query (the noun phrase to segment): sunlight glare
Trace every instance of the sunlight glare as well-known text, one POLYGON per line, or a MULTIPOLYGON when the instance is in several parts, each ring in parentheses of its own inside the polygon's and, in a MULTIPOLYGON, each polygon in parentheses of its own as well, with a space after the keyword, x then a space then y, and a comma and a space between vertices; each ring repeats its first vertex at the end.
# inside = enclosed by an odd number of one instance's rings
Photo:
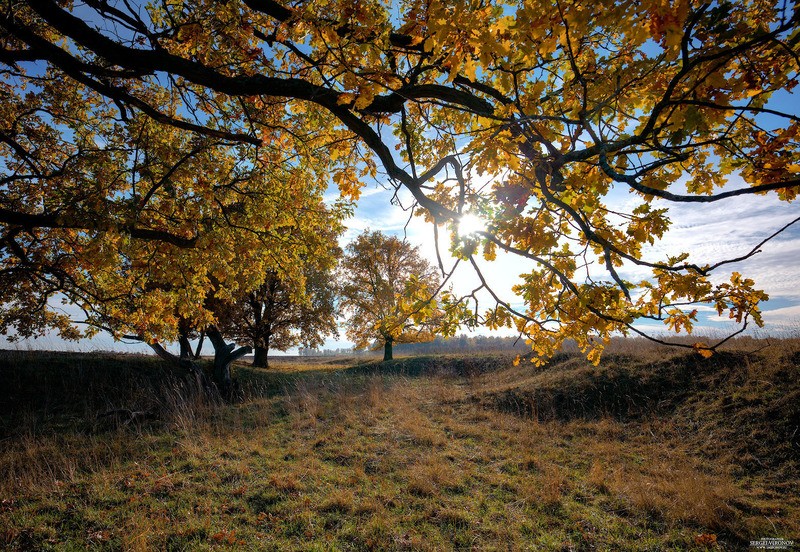
POLYGON ((474 214, 468 213, 461 216, 458 225, 458 233, 460 237, 468 237, 477 233, 478 232, 485 230, 486 224, 484 220, 474 214))

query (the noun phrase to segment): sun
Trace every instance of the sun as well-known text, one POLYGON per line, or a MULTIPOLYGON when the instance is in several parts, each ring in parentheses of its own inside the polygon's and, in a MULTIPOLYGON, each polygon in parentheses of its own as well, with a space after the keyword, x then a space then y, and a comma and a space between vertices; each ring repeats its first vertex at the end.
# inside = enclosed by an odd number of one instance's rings
POLYGON ((466 213, 460 217, 458 224, 458 235, 461 237, 469 237, 486 229, 486 222, 478 216, 471 213, 466 213))

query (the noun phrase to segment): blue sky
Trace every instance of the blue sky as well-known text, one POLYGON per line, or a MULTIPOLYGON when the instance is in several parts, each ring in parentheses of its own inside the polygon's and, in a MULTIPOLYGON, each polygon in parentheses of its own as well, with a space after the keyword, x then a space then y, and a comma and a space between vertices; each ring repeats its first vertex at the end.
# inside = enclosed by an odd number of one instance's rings
MULTIPOLYGON (((713 262, 742 255, 770 234, 800 214, 795 203, 781 202, 772 194, 767 196, 742 196, 708 204, 671 206, 669 215, 673 222, 670 232, 647 251, 646 258, 653 260, 684 251, 691 253, 690 260, 713 262)), ((767 324, 760 334, 781 335, 788 333, 800 334, 800 223, 766 244, 759 253, 747 261, 730 265, 719 270, 716 276, 721 280, 727 279, 731 271, 738 271, 756 280, 757 285, 770 295, 770 300, 762 306, 767 324)), ((436 260, 432 229, 419 216, 409 220, 409 213, 391 202, 394 191, 371 183, 364 190, 353 218, 348 221, 348 229, 342 238, 343 245, 368 228, 407 238, 434 265, 436 260)), ((150 352, 146 345, 115 342, 109 335, 100 335, 92 339, 79 342, 65 342, 54 336, 11 343, 0 337, 0 347, 16 349, 60 349, 76 351, 99 350, 116 350, 132 352, 150 352)), ((496 261, 479 263, 498 294, 513 305, 523 307, 511 290, 519 274, 534 268, 526 260, 510 255, 499 254, 496 261)), ((719 336, 732 328, 727 318, 719 318, 712 309, 702 310, 696 331, 719 336)), ((468 265, 461 263, 452 280, 456 292, 469 292, 478 285, 478 280, 468 265)), ((626 266, 621 275, 626 279, 636 280, 646 276, 646 272, 626 266)), ((440 232, 443 260, 447 268, 454 262, 447 254, 447 232, 440 232)), ((634 199, 625 191, 613 191, 609 200, 621 204, 634 199)), ((350 343, 343 334, 338 340, 328 338, 325 348, 349 347, 350 343)), ((484 293, 481 297, 481 310, 493 306, 490 297, 484 293)), ((407 194, 399 193, 400 202, 408 206, 411 200, 407 194)), ((654 333, 664 332, 664 327, 650 325, 654 333)), ((500 335, 513 335, 509 330, 500 335)), ((483 335, 487 330, 476 330, 483 335)))
MULTIPOLYGON (((686 251, 690 253, 690 259, 703 264, 741 256, 778 229, 800 215, 796 203, 781 202, 773 194, 766 196, 741 196, 709 204, 683 204, 670 206, 669 216, 674 223, 665 238, 647 249, 646 259, 655 260, 686 251)), ((731 272, 738 271, 756 280, 757 285, 770 295, 770 300, 762 305, 768 326, 763 330, 775 335, 790 332, 800 333, 800 222, 763 246, 761 252, 746 261, 719 267, 714 281, 727 280, 731 272)), ((436 263, 431 228, 418 218, 406 226, 408 215, 398 208, 389 206, 390 192, 375 188, 365 194, 347 236, 351 237, 367 227, 399 235, 406 234, 410 242, 417 246, 431 262, 436 263)), ((510 303, 522 306, 511 290, 519 274, 532 269, 532 264, 515 256, 498 254, 497 261, 480 263, 497 291, 510 303)), ((701 311, 698 329, 716 333, 730 328, 728 318, 719 316, 711 309, 701 311)), ((453 280, 457 291, 469 291, 477 285, 477 279, 468 266, 461 264, 453 280)), ((640 280, 648 275, 646 270, 625 266, 620 275, 625 279, 640 280)), ((635 199, 624 190, 611 193, 609 200, 623 204, 635 199)), ((746 186, 734 180, 731 187, 746 186)), ((655 326, 656 331, 663 331, 662 326, 655 326)), ((488 297, 483 305, 491 306, 488 297)), ((602 274, 599 266, 594 274, 602 274)), ((447 266, 446 251, 442 251, 447 266)))
MULTIPOLYGON (((745 254, 756 244, 799 215, 798 203, 784 203, 771 194, 766 196, 741 196, 709 204, 655 204, 654 207, 670 207, 669 216, 673 223, 670 232, 660 241, 646 250, 645 259, 656 260, 687 251, 700 264, 711 263, 745 254)), ((770 295, 770 300, 762 305, 766 327, 759 333, 773 335, 800 334, 800 222, 765 245, 761 252, 744 262, 728 265, 715 272, 717 281, 726 280, 732 271, 738 271, 751 278, 770 295)), ((349 219, 348 228, 342 239, 342 246, 368 228, 407 238, 434 265, 436 260, 432 228, 417 216, 409 220, 409 212, 392 203, 394 190, 371 182, 363 191, 353 218, 349 219)), ((102 334, 91 340, 67 343, 55 336, 10 343, 0 335, 0 348, 24 349, 111 350, 148 353, 150 348, 140 343, 117 343, 108 335, 102 334)), ((524 307, 511 290, 519 275, 534 268, 527 260, 498 252, 497 260, 491 263, 479 261, 485 275, 502 298, 516 307, 524 307)), ((727 318, 718 316, 711 308, 701 310, 696 331, 719 335, 732 328, 727 318)), ((478 279, 466 263, 462 263, 451 281, 456 292, 468 292, 478 286, 478 279)), ((796 94, 781 91, 773 95, 767 107, 790 113, 798 113, 796 94)), ((636 200, 626 190, 616 189, 606 198, 611 208, 636 200)), ((623 278, 636 281, 647 276, 647 272, 635 267, 625 267, 619 272, 623 278)), ((442 257, 447 268, 454 262, 447 254, 447 232, 440 232, 442 257)), ((347 347, 351 344, 343 334, 338 340, 328 339, 324 348, 347 347)), ((479 294, 481 311, 494 305, 487 293, 479 294)), ((759 122, 767 128, 783 122, 760 115, 759 122)), ((403 205, 410 206, 410 194, 401 192, 398 197, 403 205)), ((746 187, 744 183, 732 177, 730 187, 746 187)), ((653 333, 665 332, 664 326, 650 325, 653 333)), ((389 132, 383 136, 390 142, 395 139, 389 132)), ((599 276, 605 273, 598 267, 593 274, 599 276)), ((78 311, 67 306, 66 311, 77 315, 78 311)), ((476 333, 489 333, 484 328, 476 333)))

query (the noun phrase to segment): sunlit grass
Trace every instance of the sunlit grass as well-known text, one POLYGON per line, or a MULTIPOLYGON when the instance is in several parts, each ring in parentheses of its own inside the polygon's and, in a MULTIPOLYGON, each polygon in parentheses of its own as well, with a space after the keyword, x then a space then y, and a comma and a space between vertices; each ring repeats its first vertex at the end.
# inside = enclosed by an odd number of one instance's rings
MULTIPOLYGON (((772 478, 773 471, 739 463, 730 447, 743 447, 780 471, 782 460, 768 457, 770 443, 750 442, 746 434, 758 431, 755 396, 775 403, 764 381, 791 380, 792 350, 758 358, 732 357, 717 365, 689 367, 698 383, 682 382, 680 369, 693 357, 677 356, 672 371, 626 353, 596 368, 568 355, 542 371, 500 359, 495 371, 475 370, 470 358, 445 357, 436 371, 434 359, 408 359, 394 364, 357 367, 325 365, 299 372, 277 366, 266 371, 239 367, 249 398, 239 405, 193 405, 165 404, 157 419, 141 424, 71 430, 66 424, 16 428, 3 443, 0 466, 0 547, 19 550, 84 548, 142 550, 282 549, 429 550, 477 549, 608 550, 651 549, 666 550, 707 549, 699 535, 714 535, 725 549, 746 548, 747 539, 800 534, 797 477, 772 478), (606 372, 629 394, 650 392, 653 381, 683 395, 680 401, 622 415, 590 392, 599 389, 606 372), (511 407, 516 401, 555 396, 563 396, 563 417, 511 407), (750 427, 727 405, 740 401, 750 427), (733 419, 740 435, 725 435, 725 419, 733 419), (649 370, 655 379, 636 380, 641 370, 649 370)), ((798 393, 788 382, 782 393, 798 393)))

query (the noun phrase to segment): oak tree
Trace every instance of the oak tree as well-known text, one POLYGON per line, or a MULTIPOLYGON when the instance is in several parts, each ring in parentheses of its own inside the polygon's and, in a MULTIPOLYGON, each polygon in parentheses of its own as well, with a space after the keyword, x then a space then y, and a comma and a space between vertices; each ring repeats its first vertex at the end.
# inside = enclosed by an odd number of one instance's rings
MULTIPOLYGON (((436 226, 453 228, 466 212, 478 213, 488 222, 485 230, 457 244, 455 254, 478 270, 478 256, 491 260, 499 250, 520 257, 522 269, 516 292, 525 302, 521 309, 493 291, 491 279, 478 275, 495 300, 482 317, 489 326, 512 326, 528 336, 537 354, 549 355, 570 337, 595 361, 611 333, 644 333, 635 323, 655 319, 674 331, 691 330, 700 305, 710 305, 742 326, 762 322, 758 305, 767 295, 739 271, 722 274, 732 262, 756 255, 764 241, 729 259, 690 258, 687 254, 656 257, 647 254, 670 227, 669 205, 731 202, 744 195, 767 194, 792 202, 800 187, 798 149, 799 116, 776 99, 797 86, 800 14, 793 2, 661 1, 510 0, 475 3, 452 0, 407 0, 394 6, 373 0, 310 0, 297 5, 276 0, 137 4, 92 0, 76 5, 48 0, 31 0, 0 7, 3 125, 0 146, 7 161, 0 213, 3 253, 16 266, 38 261, 68 273, 74 257, 51 245, 67 233, 121 235, 123 240, 160 240, 178 248, 197 244, 202 228, 173 228, 166 216, 137 221, 116 199, 132 195, 104 188, 118 181, 107 168, 94 179, 97 139, 78 140, 77 150, 62 147, 57 135, 68 126, 76 139, 105 122, 121 129, 144 118, 194 137, 260 149, 254 157, 289 146, 301 159, 320 159, 318 145, 324 143, 331 177, 346 194, 357 195, 360 180, 378 173, 392 186, 409 191, 420 213, 436 226), (71 195, 105 215, 89 223, 66 205, 71 195), (610 191, 627 191, 629 201, 610 201, 610 191), (646 277, 625 278, 628 266, 646 271, 646 277), (81 93, 61 94, 53 82, 81 93), (87 113, 87 104, 98 117, 64 116, 87 113), (53 144, 57 155, 42 160, 53 144)), ((33 317, 49 284, 19 282, 19 289, 5 296, 4 316, 13 325, 62 324, 58 318, 33 317)), ((767 232, 765 242, 797 222, 782 221, 767 232)), ((696 350, 709 355, 720 343, 696 343, 696 350)))
POLYGON ((345 204, 335 203, 329 208, 321 204, 327 161, 315 167, 311 154, 296 164, 292 150, 265 148, 192 134, 135 113, 126 114, 124 124, 113 118, 110 105, 81 86, 59 85, 56 77, 37 75, 26 92, 20 85, 8 92, 26 96, 8 108, 9 126, 6 142, 19 147, 5 156, 2 200, 21 212, 1 211, 12 220, 4 225, 0 280, 0 330, 16 329, 16 337, 36 336, 56 327, 66 337, 89 335, 100 328, 147 342, 169 359, 162 343, 177 340, 191 330, 206 332, 215 348, 215 382, 223 392, 230 384, 229 362, 247 351, 231 349, 214 328, 215 317, 208 299, 228 300, 260 285, 266 271, 278 271, 286 282, 298 281, 304 256, 316 254, 315 238, 299 240, 296 236, 317 236, 317 226, 330 227, 346 214, 345 204), (72 319, 51 306, 59 296, 83 310, 84 332, 71 325, 72 319))
MULTIPOLYGON (((158 244, 148 243, 149 257, 131 271, 137 282, 123 296, 95 301, 85 307, 87 321, 95 326, 109 329, 116 334, 145 340, 163 358, 197 371, 193 365, 187 338, 193 333, 207 337, 214 349, 213 382, 224 396, 232 390, 231 363, 249 353, 263 342, 241 339, 247 332, 238 326, 247 320, 240 317, 238 304, 242 297, 260 298, 270 288, 297 308, 281 313, 280 306, 271 305, 275 327, 263 327, 267 320, 263 316, 257 334, 264 339, 263 331, 273 331, 288 339, 279 328, 290 313, 325 315, 324 307, 319 305, 320 294, 309 297, 308 292, 316 289, 309 279, 319 278, 315 271, 330 270, 336 259, 335 237, 341 230, 342 218, 350 212, 345 205, 323 203, 318 193, 306 185, 305 192, 288 187, 280 193, 274 183, 270 194, 261 197, 253 186, 247 204, 228 216, 220 228, 208 227, 203 238, 217 245, 200 250, 167 250, 162 258, 158 253, 158 244), (268 217, 268 230, 256 224, 255 220, 237 218, 253 208, 262 209, 268 217), (181 350, 180 357, 174 357, 160 343, 175 340, 176 331, 181 350), (188 310, 183 310, 180 299, 190 293, 195 293, 198 303, 188 310), (240 348, 225 341, 226 337, 243 344, 240 348), (135 316, 145 316, 137 327, 135 316), (162 325, 154 328, 156 320, 162 325), (154 296, 159 301, 153 306, 154 296)), ((308 333, 329 323, 323 318, 305 322, 303 337, 312 340, 308 333)))
POLYGON ((342 293, 341 308, 348 316, 345 325, 348 337, 354 341, 356 349, 362 349, 375 343, 384 349, 384 360, 392 360, 394 343, 409 343, 433 340, 437 331, 437 325, 444 315, 434 299, 440 286, 439 278, 434 268, 420 256, 418 249, 394 236, 388 236, 378 231, 366 231, 347 246, 341 264, 342 293))
POLYGON ((336 263, 341 253, 336 241, 337 233, 335 225, 319 229, 319 235, 324 237, 324 242, 313 255, 307 255, 302 260, 301 276, 303 281, 299 283, 289 282, 275 270, 269 270, 260 286, 239 297, 236 301, 219 307, 216 313, 221 330, 237 342, 251 344, 254 352, 253 367, 268 367, 268 356, 270 348, 284 351, 296 345, 313 348, 323 344, 325 336, 338 334, 336 319, 336 306, 338 285, 335 275, 336 263))
MULTIPOLYGON (((180 340, 183 360, 188 356, 185 337, 193 331, 207 333, 215 349, 215 378, 220 388, 228 386, 230 361, 246 351, 232 350, 217 331, 209 299, 226 300, 259 286, 266 272, 277 272, 287 283, 300 281, 303 257, 317 253, 306 239, 301 245, 294 236, 316 235, 318 226, 329 227, 347 213, 345 203, 321 206, 332 161, 327 146, 337 136, 315 132, 320 122, 311 116, 300 116, 290 137, 265 144, 220 131, 197 132, 108 97, 81 78, 73 78, 53 64, 5 59, 6 69, 1 75, 3 120, 0 135, 3 164, 0 179, 0 332, 15 331, 11 339, 41 335, 56 328, 67 339, 90 335, 100 329, 147 342, 166 358, 172 358, 161 343, 180 340), (52 307, 59 298, 82 309, 82 331, 72 323, 74 318, 52 307), (305 150, 299 162, 298 143, 305 150)), ((171 113, 198 107, 159 88, 142 88, 142 96, 171 113)), ((266 121, 266 106, 260 118, 266 121)))

